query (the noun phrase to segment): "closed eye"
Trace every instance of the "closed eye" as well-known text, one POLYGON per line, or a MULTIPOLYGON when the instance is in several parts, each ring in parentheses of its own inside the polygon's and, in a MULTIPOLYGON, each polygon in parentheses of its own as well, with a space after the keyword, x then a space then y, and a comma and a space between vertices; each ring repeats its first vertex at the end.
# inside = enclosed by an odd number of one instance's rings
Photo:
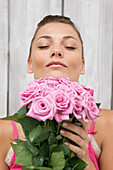
POLYGON ((37 48, 44 49, 45 49, 49 47, 50 46, 40 46, 37 48))
POLYGON ((77 49, 74 47, 70 46, 66 46, 66 48, 72 50, 77 49))

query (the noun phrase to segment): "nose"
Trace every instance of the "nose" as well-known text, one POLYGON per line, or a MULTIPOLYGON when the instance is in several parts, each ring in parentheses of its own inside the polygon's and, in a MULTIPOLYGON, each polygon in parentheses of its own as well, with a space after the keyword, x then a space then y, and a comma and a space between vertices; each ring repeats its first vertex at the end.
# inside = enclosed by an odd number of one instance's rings
POLYGON ((55 50, 56 51, 52 51, 51 56, 51 57, 55 57, 53 56, 58 57, 62 57, 63 55, 61 51, 55 50))
POLYGON ((51 59, 53 57, 58 57, 63 58, 64 56, 64 52, 61 42, 58 40, 54 40, 53 44, 52 45, 51 52, 50 50, 50 55, 51 59))

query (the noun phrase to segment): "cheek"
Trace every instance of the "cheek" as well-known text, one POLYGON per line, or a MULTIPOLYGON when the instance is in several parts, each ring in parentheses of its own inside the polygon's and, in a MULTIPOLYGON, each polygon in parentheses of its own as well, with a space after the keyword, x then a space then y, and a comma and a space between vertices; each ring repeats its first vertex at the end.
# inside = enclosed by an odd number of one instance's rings
POLYGON ((82 59, 81 55, 78 53, 74 54, 69 54, 71 55, 67 57, 67 63, 69 64, 70 68, 75 69, 75 70, 80 68, 81 67, 82 59))
POLYGON ((46 59, 46 52, 45 55, 43 51, 43 53, 39 52, 34 52, 31 57, 32 59, 32 63, 34 67, 39 67, 44 65, 46 61, 47 57, 46 59))

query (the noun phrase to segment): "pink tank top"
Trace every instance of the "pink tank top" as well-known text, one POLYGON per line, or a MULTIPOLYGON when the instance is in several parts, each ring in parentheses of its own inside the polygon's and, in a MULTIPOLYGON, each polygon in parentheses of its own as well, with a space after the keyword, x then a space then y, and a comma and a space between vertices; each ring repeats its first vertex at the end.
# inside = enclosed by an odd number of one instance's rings
MULTIPOLYGON (((91 144, 89 140, 88 149, 88 154, 96 169, 97 170, 99 170, 98 161, 98 157, 94 150, 93 149, 91 144)), ((24 167, 16 164, 14 164, 16 157, 16 155, 15 152, 12 158, 11 163, 10 170, 22 170, 22 167, 24 167)), ((11 121, 12 123, 14 134, 14 139, 17 139, 18 135, 17 137, 17 130, 16 125, 14 121, 11 121)), ((90 129, 88 132, 89 135, 90 133, 92 138, 93 138, 93 135, 92 134, 96 132, 97 131, 93 130, 95 124, 96 123, 92 122, 90 129)), ((101 110, 99 107, 99 112, 101 110)))
MULTIPOLYGON (((97 170, 99 170, 98 160, 98 156, 97 155, 92 147, 91 143, 90 142, 89 140, 88 150, 88 154, 96 169, 97 170)), ((96 133, 96 131, 92 129, 94 129, 95 122, 92 122, 90 129, 88 132, 88 134, 91 134, 92 139, 94 139, 92 134, 95 133, 96 133)), ((101 111, 101 108, 99 108, 99 111, 101 111)))
MULTIPOLYGON (((11 161, 10 170, 22 170, 22 167, 24 167, 16 164, 14 164, 14 163, 16 159, 16 154, 14 153, 11 161)), ((13 127, 14 135, 14 139, 17 139, 18 138, 17 134, 17 130, 15 122, 12 120, 11 122, 13 127)))

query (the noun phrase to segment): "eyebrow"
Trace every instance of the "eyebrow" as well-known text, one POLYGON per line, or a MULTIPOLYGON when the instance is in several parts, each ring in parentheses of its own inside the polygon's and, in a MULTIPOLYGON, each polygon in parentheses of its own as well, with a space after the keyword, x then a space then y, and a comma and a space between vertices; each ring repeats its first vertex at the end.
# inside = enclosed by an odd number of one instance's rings
POLYGON ((52 37, 48 36, 42 36, 38 38, 37 41, 40 39, 44 39, 42 38, 48 39, 52 39, 52 37))
POLYGON ((70 39, 71 38, 77 41, 78 43, 78 41, 75 37, 71 36, 64 36, 63 39, 70 39))
MULTIPOLYGON (((70 38, 75 40, 75 41, 79 42, 75 37, 71 36, 64 36, 63 39, 65 40, 66 39, 70 39, 70 38)), ((52 39, 52 37, 50 36, 45 36, 47 35, 43 36, 42 36, 37 39, 37 41, 44 38, 47 39, 52 39)))

